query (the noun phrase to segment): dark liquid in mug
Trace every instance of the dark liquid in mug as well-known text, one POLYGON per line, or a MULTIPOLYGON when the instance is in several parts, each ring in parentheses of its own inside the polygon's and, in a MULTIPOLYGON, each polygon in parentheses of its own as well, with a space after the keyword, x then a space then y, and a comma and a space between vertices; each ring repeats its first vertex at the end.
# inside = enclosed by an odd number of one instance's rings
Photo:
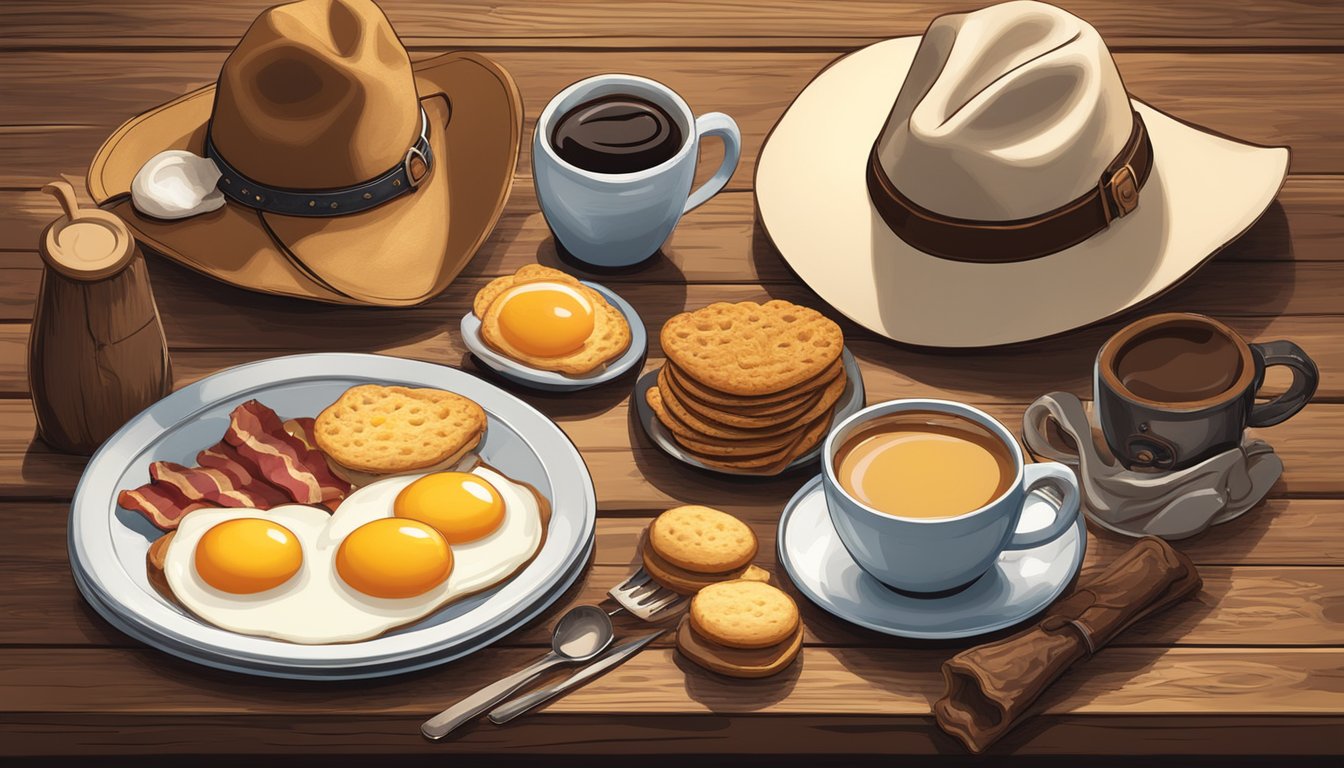
POLYGON ((668 112, 655 103, 635 96, 611 95, 585 102, 566 112, 556 123, 551 136, 551 143, 559 157, 572 165, 592 172, 613 174, 630 173, 654 167, 673 157, 682 146, 683 137, 681 128, 668 112))
POLYGON ((1144 399, 1165 403, 1193 402, 1212 398, 1229 390, 1242 374, 1243 359, 1237 344, 1212 328, 1183 325, 1172 325, 1157 328, 1130 341, 1116 356, 1114 365, 1116 376, 1127 390, 1144 399))

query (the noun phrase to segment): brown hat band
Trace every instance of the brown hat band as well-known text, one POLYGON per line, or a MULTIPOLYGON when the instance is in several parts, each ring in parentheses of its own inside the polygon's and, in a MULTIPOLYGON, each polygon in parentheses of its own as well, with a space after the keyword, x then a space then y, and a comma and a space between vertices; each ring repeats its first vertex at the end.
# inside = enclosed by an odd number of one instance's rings
POLYGON ((1110 226, 1111 222, 1132 212, 1139 205, 1139 192, 1149 177, 1152 164, 1152 148, 1143 120, 1137 112, 1133 112, 1133 127, 1127 143, 1103 172, 1096 186, 1083 195, 1051 211, 1029 218, 1005 221, 981 221, 947 217, 923 208, 900 192, 888 176, 879 159, 875 145, 866 171, 869 193, 875 208, 892 231, 908 244, 926 253, 949 260, 980 263, 1002 263, 1026 261, 1058 252, 1082 242, 1110 226))
POLYGON ((345 215, 369 210, 416 189, 429 173, 434 161, 429 139, 429 120, 421 107, 421 131, 416 141, 406 152, 401 163, 370 180, 344 188, 315 190, 300 190, 272 187, 248 178, 224 159, 207 131, 205 143, 205 155, 215 162, 222 175, 216 187, 229 199, 248 207, 267 212, 291 216, 326 217, 345 215))

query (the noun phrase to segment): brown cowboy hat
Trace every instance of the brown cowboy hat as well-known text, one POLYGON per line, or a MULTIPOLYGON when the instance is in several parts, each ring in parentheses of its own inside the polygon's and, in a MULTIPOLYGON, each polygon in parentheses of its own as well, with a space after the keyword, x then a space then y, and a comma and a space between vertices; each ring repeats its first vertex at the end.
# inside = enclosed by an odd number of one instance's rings
POLYGON ((418 304, 443 291, 491 232, 509 195, 522 132, 522 105, 517 87, 506 71, 482 55, 460 51, 412 63, 383 12, 370 0, 304 0, 263 11, 225 62, 216 82, 127 121, 98 149, 89 172, 88 187, 95 201, 122 217, 142 242, 174 260, 217 279, 252 290, 335 303, 398 306, 418 304), (218 210, 175 221, 157 219, 135 210, 129 195, 134 176, 150 157, 173 148, 212 158, 224 173, 218 185, 228 202, 218 210))

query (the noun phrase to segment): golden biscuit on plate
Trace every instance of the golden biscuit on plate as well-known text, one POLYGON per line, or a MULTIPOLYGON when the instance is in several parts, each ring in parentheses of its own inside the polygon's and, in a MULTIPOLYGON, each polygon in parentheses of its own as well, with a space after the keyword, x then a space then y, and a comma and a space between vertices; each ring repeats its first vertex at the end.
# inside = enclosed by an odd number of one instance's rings
POLYGON ((477 403, 465 397, 443 390, 369 384, 352 387, 317 416, 314 427, 314 438, 334 471, 360 486, 372 477, 451 467, 479 443, 486 427, 486 413, 477 403))
POLYGON ((688 616, 679 625, 676 636, 676 647, 679 653, 697 665, 716 673, 730 677, 751 679, 768 677, 784 670, 796 659, 801 650, 803 638, 803 628, 800 622, 791 636, 777 644, 763 648, 751 649, 733 648, 716 643, 702 636, 696 631, 688 616))
POLYGON ((725 439, 745 439, 774 436, 791 431, 804 424, 809 424, 822 415, 830 412, 844 392, 846 380, 842 378, 833 381, 810 406, 808 410, 791 420, 768 427, 756 428, 743 428, 700 417, 689 411, 676 395, 674 391, 658 388, 664 408, 671 412, 675 417, 702 436, 725 439))
POLYGON ((705 404, 735 409, 750 409, 758 413, 769 413, 768 409, 775 407, 791 407, 815 393, 817 389, 829 383, 844 371, 843 361, 838 357, 835 362, 815 377, 793 387, 769 395, 753 396, 730 395, 710 388, 696 381, 669 360, 664 366, 673 382, 686 392, 705 404))
POLYGON ((687 376, 708 387, 731 395, 758 396, 780 392, 814 378, 834 364, 843 351, 843 335, 838 325, 814 310, 782 300, 771 300, 763 304, 747 301, 733 304, 720 302, 672 317, 663 326, 660 338, 665 355, 687 376))
POLYGON ((728 409, 702 403, 683 389, 671 378, 665 365, 659 372, 657 381, 659 389, 665 392, 670 391, 681 406, 694 416, 707 421, 744 429, 758 429, 776 427, 789 423, 796 423, 797 419, 809 412, 822 395, 821 391, 813 393, 799 402, 773 413, 759 414, 742 412, 746 409, 728 409))

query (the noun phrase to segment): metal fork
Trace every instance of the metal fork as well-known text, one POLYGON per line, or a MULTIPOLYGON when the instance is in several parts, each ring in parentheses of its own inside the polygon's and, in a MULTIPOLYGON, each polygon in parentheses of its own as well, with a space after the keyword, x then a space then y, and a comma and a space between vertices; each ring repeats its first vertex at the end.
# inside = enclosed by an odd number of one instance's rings
POLYGON ((684 607, 688 602, 688 597, 677 593, 654 582, 643 566, 625 580, 607 592, 624 610, 646 622, 655 621, 668 616, 684 607))

